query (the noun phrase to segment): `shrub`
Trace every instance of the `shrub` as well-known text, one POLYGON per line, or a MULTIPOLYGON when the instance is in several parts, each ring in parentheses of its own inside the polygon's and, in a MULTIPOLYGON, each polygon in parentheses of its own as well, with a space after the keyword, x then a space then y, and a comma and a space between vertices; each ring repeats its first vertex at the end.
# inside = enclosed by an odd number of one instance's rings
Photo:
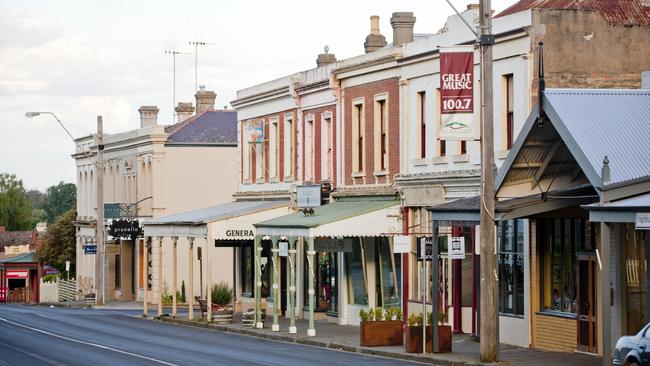
POLYGON ((212 286, 211 297, 212 304, 220 305, 223 306, 228 304, 231 302, 233 295, 232 290, 226 282, 221 282, 212 286))
POLYGON ((46 283, 57 282, 60 277, 60 274, 47 274, 49 275, 45 275, 42 279, 44 283, 46 283))
POLYGON ((361 321, 366 322, 370 320, 370 313, 372 313, 372 310, 365 311, 367 310, 364 309, 360 309, 359 312, 359 316, 361 320, 361 321))
POLYGON ((394 307, 394 313, 396 320, 402 321, 403 319, 403 314, 401 308, 397 307, 394 307))
POLYGON ((377 307, 374 311, 374 320, 377 321, 382 321, 384 318, 384 313, 382 308, 381 307, 377 307))

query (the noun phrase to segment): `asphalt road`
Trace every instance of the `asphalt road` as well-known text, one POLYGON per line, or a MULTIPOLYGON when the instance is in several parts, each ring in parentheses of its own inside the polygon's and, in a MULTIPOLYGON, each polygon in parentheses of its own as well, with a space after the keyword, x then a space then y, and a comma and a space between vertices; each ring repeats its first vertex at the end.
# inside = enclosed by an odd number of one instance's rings
POLYGON ((336 351, 302 345, 271 341, 238 335, 172 325, 132 318, 137 312, 110 310, 53 308, 29 306, 0 305, 0 365, 82 365, 86 366, 115 365, 323 365, 331 366, 340 365, 413 365, 413 363, 336 351))

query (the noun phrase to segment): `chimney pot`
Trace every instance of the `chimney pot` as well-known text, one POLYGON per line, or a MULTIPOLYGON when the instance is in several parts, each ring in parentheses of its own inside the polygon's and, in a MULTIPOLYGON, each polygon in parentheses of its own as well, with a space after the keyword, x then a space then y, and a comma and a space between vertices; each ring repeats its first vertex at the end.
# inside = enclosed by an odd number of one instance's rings
POLYGON ((177 108, 176 106, 175 110, 177 114, 179 122, 184 121, 189 118, 191 117, 195 110, 191 102, 179 102, 177 108))
POLYGON ((141 106, 138 110, 140 114, 140 126, 141 128, 153 126, 157 124, 157 120, 159 109, 157 106, 141 106))
POLYGON ((215 101, 216 97, 216 93, 212 91, 208 91, 204 90, 205 86, 200 86, 200 90, 195 93, 196 103, 196 114, 198 115, 203 113, 207 111, 213 111, 214 109, 215 101))
POLYGON ((397 46, 406 43, 413 41, 413 30, 416 19, 412 12, 394 12, 390 20, 393 31, 393 45, 397 46))
POLYGON ((379 16, 374 15, 370 17, 371 23, 371 29, 370 33, 366 38, 364 45, 365 53, 373 52, 381 48, 386 47, 387 43, 384 36, 380 34, 379 25, 379 16))

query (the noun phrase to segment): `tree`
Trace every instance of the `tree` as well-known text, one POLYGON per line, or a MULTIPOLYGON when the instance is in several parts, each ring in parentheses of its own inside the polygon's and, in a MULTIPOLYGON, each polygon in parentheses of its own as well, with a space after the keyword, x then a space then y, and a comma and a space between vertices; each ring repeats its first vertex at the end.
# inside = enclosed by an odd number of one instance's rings
POLYGON ((26 230, 30 229, 31 223, 32 210, 23 185, 22 180, 18 179, 15 174, 2 173, 0 176, 0 226, 5 226, 7 230, 12 231, 26 230))
POLYGON ((76 209, 71 209, 58 217, 54 223, 48 226, 46 237, 44 242, 36 251, 36 257, 38 260, 49 264, 63 272, 65 271, 65 261, 71 261, 71 278, 74 271, 74 265, 76 257, 76 239, 74 222, 76 218, 76 209))
POLYGON ((38 190, 32 189, 34 190, 29 190, 26 194, 32 208, 32 223, 31 227, 34 228, 39 222, 43 222, 47 221, 47 212, 43 209, 46 199, 47 195, 38 190))
POLYGON ((71 209, 76 207, 76 186, 71 183, 60 182, 56 185, 47 188, 45 201, 43 207, 47 214, 47 223, 53 223, 57 217, 71 209))

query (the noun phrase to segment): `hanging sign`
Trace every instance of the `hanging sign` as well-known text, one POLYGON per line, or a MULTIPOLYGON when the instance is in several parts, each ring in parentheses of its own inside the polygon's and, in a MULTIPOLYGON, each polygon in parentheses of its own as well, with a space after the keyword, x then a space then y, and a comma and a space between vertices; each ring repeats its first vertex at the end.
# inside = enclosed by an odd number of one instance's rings
POLYGON ((418 246, 417 257, 419 261, 425 260, 426 261, 431 261, 433 257, 433 241, 432 237, 423 237, 418 239, 418 246))
POLYGON ((249 122, 247 126, 247 131, 246 131, 248 138, 248 142, 253 144, 264 143, 264 131, 263 124, 258 122, 249 122))
POLYGON ((108 228, 108 234, 111 238, 116 239, 129 239, 134 240, 139 237, 143 237, 143 230, 138 220, 132 220, 118 219, 111 222, 108 228))
POLYGON ((316 239, 314 243, 314 247, 316 251, 321 252, 352 252, 352 239, 348 238, 332 238, 330 239, 316 239))
POLYGON ((280 241, 278 242, 279 248, 279 256, 282 257, 286 257, 288 256, 288 252, 289 242, 287 241, 280 241))
POLYGON ((6 274, 6 278, 9 279, 24 279, 28 278, 29 274, 28 270, 7 270, 6 274))
POLYGON ((650 213, 646 212, 641 213, 641 212, 637 213, 636 214, 635 226, 636 230, 650 230, 650 213))
POLYGON ((393 251, 395 254, 402 253, 410 253, 410 237, 408 236, 395 236, 393 239, 393 251))
POLYGON ((448 249, 449 251, 449 259, 465 259, 465 237, 451 237, 448 249))
POLYGON ((475 138, 474 91, 474 46, 440 47, 440 97, 441 115, 440 140, 471 140, 475 138))

